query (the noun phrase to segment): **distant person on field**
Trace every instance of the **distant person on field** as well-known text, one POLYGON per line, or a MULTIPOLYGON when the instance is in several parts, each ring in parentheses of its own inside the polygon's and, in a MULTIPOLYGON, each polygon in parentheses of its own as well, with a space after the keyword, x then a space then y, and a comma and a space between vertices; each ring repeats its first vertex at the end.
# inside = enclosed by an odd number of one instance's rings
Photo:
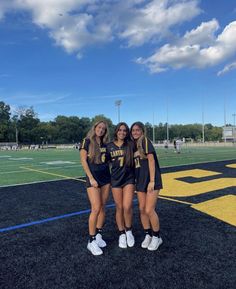
POLYGON ((177 139, 176 142, 176 152, 179 154, 180 153, 182 141, 179 139, 177 139))
POLYGON ((164 144, 165 152, 168 152, 168 141, 166 140, 164 140, 164 144))
POLYGON ((177 152, 176 142, 175 138, 173 143, 174 147, 174 151, 177 152))
POLYGON ((87 192, 91 207, 91 212, 89 216, 89 232, 90 238, 87 247, 90 252, 94 255, 99 255, 103 254, 102 248, 106 246, 106 242, 102 239, 102 228, 104 224, 105 216, 105 208, 104 208, 108 198, 110 189, 110 174, 106 151, 107 151, 108 133, 108 127, 105 121, 100 121, 95 123, 88 133, 86 138, 82 142, 80 146, 80 150, 81 162, 84 170, 86 174, 86 182, 87 192))

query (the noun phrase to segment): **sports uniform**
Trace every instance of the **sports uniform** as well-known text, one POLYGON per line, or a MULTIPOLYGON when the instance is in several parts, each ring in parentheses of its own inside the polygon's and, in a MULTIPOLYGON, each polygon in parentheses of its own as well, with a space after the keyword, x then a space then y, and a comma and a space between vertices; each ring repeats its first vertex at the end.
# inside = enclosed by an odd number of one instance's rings
POLYGON ((114 188, 121 188, 128 184, 135 184, 134 168, 133 167, 129 167, 125 165, 124 156, 125 146, 123 145, 119 147, 113 142, 112 142, 107 145, 107 149, 108 157, 111 163, 111 186, 114 188))
MULTIPOLYGON (((141 192, 147 192, 147 188, 150 181, 150 175, 149 170, 148 159, 146 158, 141 158, 141 157, 137 148, 136 146, 136 150, 134 154, 135 169, 136 187, 136 191, 141 192)), ((151 142, 148 138, 144 137, 142 144, 143 149, 146 156, 149 154, 153 154, 155 162, 155 172, 154 181, 155 183, 154 190, 158 190, 163 188, 162 184, 161 173, 158 160, 156 154, 155 150, 151 142)))
MULTIPOLYGON (((107 160, 107 145, 102 143, 101 143, 100 147, 101 157, 101 163, 98 164, 91 162, 89 155, 89 148, 90 140, 86 137, 82 142, 80 146, 80 150, 82 149, 86 150, 88 154, 87 157, 87 162, 90 170, 94 178, 97 182, 98 183, 98 187, 101 187, 111 182, 111 179, 109 167, 107 160)), ((86 187, 92 187, 92 186, 87 175, 86 176, 86 187)))

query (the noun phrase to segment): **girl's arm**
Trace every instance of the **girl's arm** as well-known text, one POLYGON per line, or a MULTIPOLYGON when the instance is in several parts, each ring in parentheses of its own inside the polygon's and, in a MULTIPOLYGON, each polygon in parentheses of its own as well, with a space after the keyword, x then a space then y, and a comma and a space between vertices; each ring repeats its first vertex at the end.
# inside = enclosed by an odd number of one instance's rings
POLYGON ((97 182, 94 178, 89 168, 87 161, 87 151, 85 149, 81 149, 80 152, 81 162, 84 170, 89 179, 90 182, 93 187, 96 188, 98 187, 98 183, 97 182))
POLYGON ((149 154, 147 155, 149 170, 150 178, 150 182, 149 182, 147 190, 149 191, 147 192, 150 192, 154 190, 155 182, 155 160, 153 154, 149 154))

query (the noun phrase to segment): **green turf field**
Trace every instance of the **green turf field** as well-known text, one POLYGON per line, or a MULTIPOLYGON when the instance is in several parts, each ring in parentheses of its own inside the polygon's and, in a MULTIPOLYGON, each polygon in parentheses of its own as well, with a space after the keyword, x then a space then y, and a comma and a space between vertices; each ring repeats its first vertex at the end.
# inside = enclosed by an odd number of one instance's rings
MULTIPOLYGON (((78 150, 70 149, 63 150, 61 149, 46 149, 43 150, 0 151, 0 186, 19 184, 49 180, 56 180, 65 178, 77 178, 84 175, 84 174, 81 164, 78 150)), ((163 148, 159 148, 157 152, 161 167, 174 166, 197 163, 235 159, 236 155, 236 147, 182 147, 180 154, 175 153, 171 147, 167 151, 163 148)))

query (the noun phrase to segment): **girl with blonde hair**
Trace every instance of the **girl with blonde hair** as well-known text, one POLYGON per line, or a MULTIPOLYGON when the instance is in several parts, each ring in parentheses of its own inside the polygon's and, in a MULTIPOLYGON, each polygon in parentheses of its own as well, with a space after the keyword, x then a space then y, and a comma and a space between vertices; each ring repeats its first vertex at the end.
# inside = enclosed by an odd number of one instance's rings
POLYGON ((86 175, 86 182, 87 192, 91 207, 91 212, 89 216, 89 232, 90 238, 87 247, 90 252, 94 255, 99 255, 103 254, 102 248, 106 246, 106 242, 102 239, 102 229, 105 219, 105 205, 109 195, 110 187, 110 175, 109 166, 107 160, 107 144, 109 136, 108 135, 108 127, 105 121, 101 120, 94 124, 88 133, 86 138, 81 142, 80 151, 81 162, 86 175))
POLYGON ((162 243, 162 239, 160 236, 160 225, 159 218, 156 211, 156 205, 160 189, 162 189, 162 182, 160 169, 156 153, 154 148, 151 142, 145 135, 145 128, 143 123, 139 122, 134 122, 131 127, 131 136, 135 143, 135 151, 134 156, 135 168, 136 190, 138 198, 139 203, 140 217, 145 233, 145 237, 141 245, 142 248, 146 248, 152 251, 157 250, 162 243))

